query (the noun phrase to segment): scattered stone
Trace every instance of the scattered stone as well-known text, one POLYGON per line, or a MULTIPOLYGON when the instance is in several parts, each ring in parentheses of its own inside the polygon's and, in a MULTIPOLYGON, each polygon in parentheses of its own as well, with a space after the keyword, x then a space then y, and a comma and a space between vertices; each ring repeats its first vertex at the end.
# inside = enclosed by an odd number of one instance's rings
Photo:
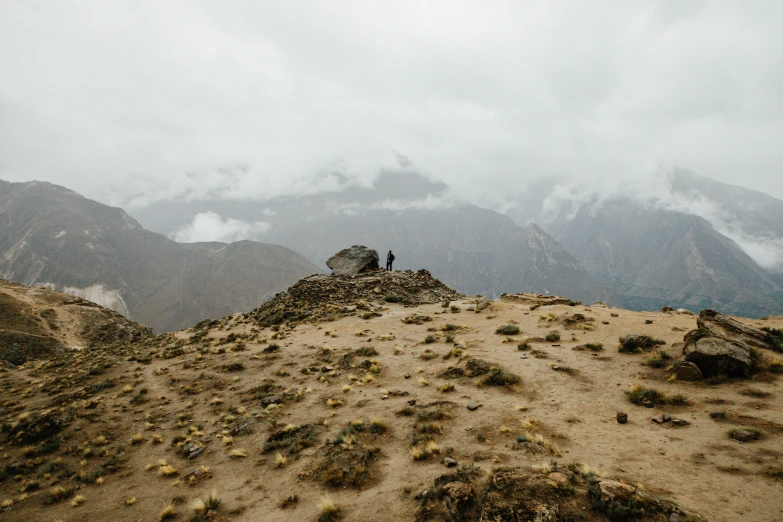
POLYGON ((672 419, 670 415, 666 414, 661 414, 652 418, 652 422, 658 423, 659 424, 663 424, 671 421, 672 419))
POLYGON ((687 421, 683 419, 676 418, 671 420, 671 423, 673 426, 680 427, 688 426, 690 423, 687 421))
POLYGON ((407 401, 410 406, 415 406, 417 401, 414 399, 412 399, 407 401))
POLYGON ((616 416, 616 419, 619 424, 626 424, 628 420, 628 414, 624 412, 618 412, 616 416))
POLYGON ((645 324, 653 324, 653 320, 648 320, 650 319, 646 320, 645 319, 645 324))
POLYGON ((557 365, 553 365, 551 366, 552 370, 558 371, 561 368, 557 365))
POLYGON ((716 420, 721 419, 726 419, 727 415, 725 411, 714 411, 709 413, 709 414, 711 418, 716 420))
POLYGON ((682 361, 672 369, 671 374, 676 380, 686 382, 694 382, 703 380, 704 377, 701 371, 697 365, 689 361, 682 361))
POLYGON ((446 467, 453 467, 457 466, 457 461, 454 459, 450 457, 446 457, 443 462, 446 467))
POLYGON ((279 404, 283 402, 283 397, 279 395, 272 395, 263 398, 260 402, 262 407, 266 407, 272 404, 279 404))
POLYGON ((327 260, 326 265, 332 270, 334 275, 356 275, 379 269, 379 256, 377 251, 363 246, 354 245, 350 248, 342 250, 331 257, 327 260))
POLYGON ((405 380, 406 379, 410 379, 411 375, 411 374, 406 372, 404 375, 405 380))
POLYGON ((746 442, 758 439, 758 434, 752 431, 742 429, 738 429, 731 432, 731 437, 736 440, 743 442, 746 442))
POLYGON ((474 411, 481 407, 481 404, 473 402, 471 402, 467 404, 467 409, 471 411, 474 411))
POLYGON ((610 316, 613 317, 619 317, 619 314, 617 313, 610 313, 610 316))

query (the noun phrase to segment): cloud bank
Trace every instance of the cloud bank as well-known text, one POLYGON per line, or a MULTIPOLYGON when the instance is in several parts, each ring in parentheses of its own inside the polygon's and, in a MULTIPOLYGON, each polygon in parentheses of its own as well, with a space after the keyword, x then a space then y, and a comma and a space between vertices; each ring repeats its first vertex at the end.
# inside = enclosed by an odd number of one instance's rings
POLYGON ((191 222, 170 235, 173 240, 186 243, 199 242, 231 242, 246 239, 257 239, 270 230, 271 226, 268 222, 258 221, 252 223, 232 218, 224 219, 218 214, 214 212, 205 212, 196 214, 191 222))
POLYGON ((783 35, 779 30, 783 4, 776 0, 747 2, 591 1, 376 1, 216 2, 201 0, 117 2, 4 2, 0 15, 0 178, 15 181, 38 179, 60 183, 105 203, 145 205, 154 200, 211 198, 261 200, 284 194, 306 194, 371 183, 381 169, 405 165, 447 182, 461 198, 494 208, 523 194, 536 179, 583 180, 602 185, 622 185, 653 175, 661 164, 681 166, 725 182, 738 181, 783 199, 783 101, 783 35))

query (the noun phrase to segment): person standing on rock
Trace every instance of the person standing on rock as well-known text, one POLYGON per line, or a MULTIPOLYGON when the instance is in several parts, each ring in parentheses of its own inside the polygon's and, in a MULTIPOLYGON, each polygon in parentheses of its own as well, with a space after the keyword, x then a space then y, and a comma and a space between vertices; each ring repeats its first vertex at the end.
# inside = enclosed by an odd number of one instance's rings
POLYGON ((392 270, 392 265, 395 258, 391 250, 389 250, 387 256, 386 269, 390 271, 392 270))

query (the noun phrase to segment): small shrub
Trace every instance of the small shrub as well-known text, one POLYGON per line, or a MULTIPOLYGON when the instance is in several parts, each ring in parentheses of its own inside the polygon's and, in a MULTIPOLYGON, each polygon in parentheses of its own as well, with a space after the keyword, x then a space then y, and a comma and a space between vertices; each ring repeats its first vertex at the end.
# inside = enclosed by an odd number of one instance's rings
POLYGON ((332 522, 340 517, 340 509, 328 495, 324 495, 319 498, 319 509, 320 513, 318 518, 318 522, 332 522))
POLYGON ((49 489, 46 500, 46 504, 52 504, 57 503, 68 498, 73 495, 74 491, 74 487, 66 487, 58 485, 49 489))
POLYGON ((501 386, 509 386, 518 383, 520 380, 519 376, 496 367, 492 367, 487 375, 481 382, 486 385, 501 386))
POLYGON ((246 368, 242 362, 235 362, 226 366, 226 371, 231 372, 237 372, 242 371, 246 368))
POLYGON ((261 353, 272 353, 276 352, 280 350, 280 346, 276 344, 270 344, 270 345, 263 349, 261 353))
POLYGON ((378 355, 377 351, 374 347, 370 346, 365 346, 367 347, 362 347, 353 352, 360 356, 369 357, 373 356, 378 355))
POLYGON ((165 506, 159 514, 159 520, 161 521, 166 520, 172 518, 176 515, 175 510, 174 502, 170 502, 165 506))
POLYGON ((527 339, 517 345, 517 349, 520 351, 526 351, 530 349, 531 348, 530 341, 527 339))
POLYGON ((425 337, 424 342, 425 344, 429 344, 437 342, 437 337, 433 335, 429 335, 425 337))
POLYGON ((779 352, 783 352, 783 330, 768 327, 764 327, 760 328, 766 333, 766 340, 770 345, 773 350, 779 352))
POLYGON ((561 337, 559 332, 553 331, 546 333, 545 340, 548 342, 555 342, 560 341, 561 337))
POLYGON ((158 472, 159 475, 167 477, 175 475, 178 473, 178 470, 172 466, 167 464, 164 464, 159 467, 158 472))
POLYGON ((446 393, 449 392, 453 392, 455 389, 455 385, 452 383, 445 383, 438 387, 439 391, 446 393))
POLYGON ((515 335, 519 334, 520 330, 518 326, 511 324, 507 324, 509 325, 504 325, 497 328, 495 332, 496 334, 505 335, 515 335))
POLYGON ((378 418, 372 419, 368 428, 368 431, 373 434, 378 435, 385 433, 388 430, 385 424, 382 420, 378 418))
POLYGON ((400 303, 407 304, 409 301, 407 297, 401 295, 391 294, 387 294, 384 298, 385 302, 392 303, 400 303))
POLYGON ((297 494, 289 496, 281 501, 278 505, 280 508, 284 510, 290 507, 294 506, 299 503, 299 498, 297 494))

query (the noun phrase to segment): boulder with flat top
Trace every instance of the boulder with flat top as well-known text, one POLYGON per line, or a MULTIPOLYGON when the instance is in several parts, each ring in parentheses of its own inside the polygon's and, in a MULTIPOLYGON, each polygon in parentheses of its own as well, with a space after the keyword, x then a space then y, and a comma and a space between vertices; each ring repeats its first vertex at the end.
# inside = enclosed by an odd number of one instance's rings
POLYGON ((363 246, 355 245, 347 249, 344 249, 330 257, 325 264, 332 270, 334 275, 356 275, 379 269, 379 256, 377 251, 363 246))

